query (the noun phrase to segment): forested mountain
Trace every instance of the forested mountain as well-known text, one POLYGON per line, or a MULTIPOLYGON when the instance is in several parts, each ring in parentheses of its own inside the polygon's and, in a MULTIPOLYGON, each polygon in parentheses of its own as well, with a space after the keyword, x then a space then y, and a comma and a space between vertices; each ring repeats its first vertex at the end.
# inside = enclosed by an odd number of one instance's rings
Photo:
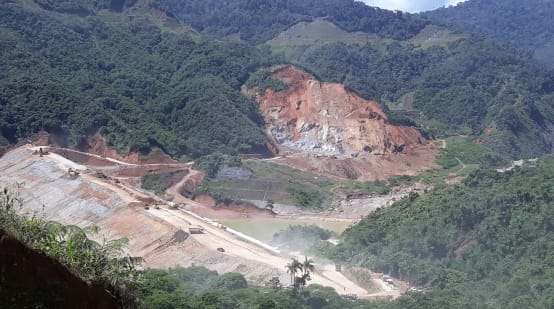
POLYGON ((502 173, 490 170, 481 170, 473 173, 460 185, 439 188, 421 196, 412 194, 388 208, 379 210, 348 230, 343 236, 344 242, 334 249, 332 255, 336 260, 347 261, 356 265, 371 266, 376 270, 393 274, 416 285, 427 285, 433 287, 433 291, 425 294, 413 295, 403 299, 405 308, 549 308, 554 302, 554 202, 552 189, 554 185, 554 158, 548 156, 540 161, 502 173))
POLYGON ((157 146, 174 156, 186 154, 196 156, 212 152, 263 151, 265 139, 260 129, 261 121, 254 101, 240 94, 240 87, 258 67, 271 65, 269 58, 260 51, 245 44, 197 39, 190 33, 174 33, 165 31, 144 20, 135 20, 106 11, 100 16, 95 13, 97 1, 69 1, 65 2, 37 0, 37 7, 21 0, 0 3, 0 46, 2 53, 0 62, 0 129, 5 140, 12 143, 37 131, 44 130, 67 136, 70 144, 79 144, 86 135, 98 130, 106 137, 109 144, 124 153, 137 150, 145 152, 152 146, 157 146), (57 12, 87 12, 86 17, 70 14, 61 14, 57 12))
POLYGON ((360 2, 347 0, 303 1, 178 1, 166 0, 144 1, 89 0, 69 1, 35 0, 31 1, 11 0, 0 3, 0 42, 3 52, 0 62, 0 131, 0 148, 43 129, 66 137, 69 145, 81 144, 86 136, 98 130, 106 137, 109 145, 124 153, 131 151, 147 152, 155 145, 174 157, 185 155, 196 157, 214 152, 264 152, 266 140, 262 132, 263 123, 254 100, 241 94, 240 88, 255 71, 276 64, 293 63, 308 70, 322 80, 344 83, 366 98, 383 102, 392 122, 418 126, 431 137, 470 134, 498 152, 515 158, 532 157, 552 151, 554 137, 554 112, 552 105, 554 86, 554 73, 542 67, 526 55, 504 45, 458 33, 432 25, 419 16, 392 12, 368 7, 360 2), (360 31, 374 36, 368 42, 320 42, 304 45, 282 43, 278 46, 263 44, 299 21, 313 21, 322 18, 348 31, 360 31), (173 31, 143 17, 153 10, 169 19, 173 16, 199 30, 173 31), (433 35, 440 31, 449 33, 447 39, 435 41, 433 35))
POLYGON ((421 127, 432 136, 441 136, 466 132, 474 136, 480 136, 487 145, 499 152, 514 157, 532 157, 552 150, 552 124, 554 120, 554 111, 552 107, 554 86, 554 73, 544 69, 528 57, 506 46, 485 40, 471 38, 458 40, 445 46, 436 46, 423 49, 416 45, 399 42, 389 44, 369 43, 362 45, 347 45, 342 43, 328 44, 307 49, 296 56, 297 61, 323 79, 347 84, 364 96, 394 105, 407 105, 407 109, 420 112, 424 115, 419 122, 421 127))
POLYGON ((229 1, 207 0, 190 0, 186 1, 174 0, 154 0, 155 4, 202 32, 222 37, 233 35, 238 35, 242 40, 255 44, 264 43, 300 21, 310 21, 316 18, 324 17, 347 31, 360 31, 377 34, 382 37, 396 39, 407 39, 416 35, 428 22, 409 14, 384 10, 367 6, 361 2, 350 0, 304 0, 300 1, 280 0, 239 0, 229 1))
POLYGON ((432 20, 441 23, 455 25, 468 31, 508 42, 515 47, 533 53, 536 59, 546 63, 551 67, 554 67, 554 1, 548 0, 528 0, 524 1, 514 0, 470 0, 455 7, 443 8, 423 13, 432 20))
POLYGON ((348 31, 360 31, 375 35, 376 39, 366 42, 351 43, 333 42, 306 44, 280 42, 279 46, 270 45, 274 54, 283 62, 291 62, 305 68, 322 80, 343 83, 367 98, 387 103, 389 107, 389 118, 395 122, 408 125, 416 123, 431 136, 443 136, 462 133, 478 137, 497 152, 514 157, 532 157, 552 151, 554 112, 552 105, 554 86, 554 73, 543 68, 528 56, 505 45, 482 39, 451 34, 451 38, 433 43, 433 32, 439 32, 414 15, 395 13, 365 6, 361 3, 347 0, 333 1, 263 1, 186 1, 156 0, 157 5, 203 32, 221 37, 227 37, 239 34, 242 40, 252 43, 261 43, 277 36, 279 32, 298 21, 309 21, 322 17, 348 31), (418 38, 422 32, 432 32, 430 38, 418 38))
MULTIPOLYGON (((265 151, 267 141, 256 101, 240 92, 243 85, 287 87, 269 78, 269 66, 294 63, 325 81, 342 82, 363 96, 383 103, 391 121, 419 127, 428 137, 466 135, 469 142, 478 139, 497 152, 517 158, 539 156, 554 150, 554 72, 533 60, 531 56, 508 45, 515 42, 539 56, 548 54, 552 45, 552 1, 495 2, 474 0, 453 9, 443 9, 426 14, 430 18, 453 24, 509 42, 500 43, 434 24, 423 17, 371 8, 352 0, 259 1, 247 0, 220 1, 212 0, 5 0, 0 2, 0 150, 42 130, 64 137, 69 147, 84 143, 87 136, 98 132, 106 138, 108 145, 123 153, 134 151, 146 153, 155 146, 176 158, 183 156, 199 157, 216 152, 228 154, 265 151), (331 41, 274 45, 269 41, 299 22, 317 20, 336 24, 342 31, 370 33, 360 42, 331 41), (162 26, 168 19, 177 24, 177 19, 183 23, 178 30, 162 26), (436 39, 438 33, 446 33, 446 39, 436 39)), ((432 290, 426 293, 411 293, 392 302, 366 304, 349 302, 323 287, 307 288, 299 294, 246 287, 243 277, 232 275, 218 277, 209 271, 196 269, 146 272, 146 286, 138 291, 144 302, 155 307, 246 307, 351 308, 362 306, 380 308, 515 308, 552 306, 554 291, 554 158, 547 156, 537 162, 502 173, 479 169, 458 185, 440 186, 421 196, 413 194, 386 209, 378 210, 343 234, 343 242, 326 254, 338 261, 386 272, 432 290), (211 280, 195 286, 189 279, 195 276, 207 277, 211 280)), ((103 261, 104 269, 88 269, 91 263, 67 252, 74 249, 69 242, 59 242, 56 233, 70 231, 89 253, 86 258, 95 259, 90 249, 99 247, 83 237, 84 232, 44 222, 17 225, 11 211, 1 224, 25 232, 32 247, 53 250, 78 268, 126 275, 103 261)), ((501 158, 481 145, 488 158, 501 158)), ((460 161, 456 154, 450 154, 452 160, 460 161)))

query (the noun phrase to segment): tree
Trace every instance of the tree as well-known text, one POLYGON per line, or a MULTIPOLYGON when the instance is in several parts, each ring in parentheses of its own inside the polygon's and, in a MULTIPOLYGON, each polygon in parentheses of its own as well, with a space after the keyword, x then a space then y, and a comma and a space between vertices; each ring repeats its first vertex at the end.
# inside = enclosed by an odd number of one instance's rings
POLYGON ((315 268, 313 264, 314 263, 312 259, 308 259, 305 255, 305 260, 301 264, 302 276, 298 277, 295 278, 295 285, 300 286, 303 288, 311 278, 310 274, 314 271, 315 268))
POLYGON ((289 273, 291 277, 291 284, 294 284, 296 287, 296 282, 295 280, 297 272, 302 270, 302 263, 300 262, 295 258, 293 258, 292 261, 285 266, 287 270, 287 273, 289 273))
POLYGON ((309 260, 305 255, 305 259, 303 263, 302 264, 302 268, 304 275, 308 275, 314 271, 315 267, 313 263, 315 262, 310 258, 309 260))

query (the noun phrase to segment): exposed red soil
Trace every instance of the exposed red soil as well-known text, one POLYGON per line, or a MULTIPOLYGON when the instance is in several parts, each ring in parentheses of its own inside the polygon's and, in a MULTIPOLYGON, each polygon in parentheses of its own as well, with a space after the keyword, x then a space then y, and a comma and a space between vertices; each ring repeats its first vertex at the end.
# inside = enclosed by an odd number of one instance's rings
POLYGON ((185 180, 181 189, 184 189, 190 192, 194 192, 197 185, 203 181, 204 180, 204 176, 202 173, 198 173, 194 172, 196 173, 191 173, 185 180))
POLYGON ((277 92, 268 89, 263 97, 259 97, 260 110, 265 119, 267 135, 272 137, 279 153, 286 154, 286 158, 280 161, 296 168, 330 176, 362 180, 381 179, 400 174, 412 175, 435 166, 434 159, 438 150, 418 132, 417 128, 390 124, 379 103, 364 99, 342 84, 320 82, 315 77, 292 66, 285 66, 275 70, 272 76, 286 83, 289 87, 285 90, 277 92))
POLYGON ((371 158, 364 157, 352 158, 346 158, 320 157, 310 154, 297 154, 279 159, 276 163, 280 162, 298 169, 323 176, 335 178, 351 178, 361 181, 384 180, 395 175, 407 175, 412 176, 430 168, 435 167, 434 160, 437 152, 431 149, 414 148, 410 155, 400 154, 384 155, 371 158))
MULTIPOLYGON (((131 152, 125 155, 119 153, 114 149, 108 147, 104 137, 97 133, 88 137, 85 144, 80 146, 78 150, 84 152, 94 154, 103 157, 109 157, 124 162, 134 164, 163 164, 178 163, 159 149, 152 149, 152 153, 146 158, 142 156, 137 152, 131 152)), ((43 131, 37 134, 33 139, 33 144, 37 146, 46 146, 67 147, 66 142, 63 137, 43 131)), ((97 158, 91 157, 85 160, 85 158, 80 158, 75 154, 73 154, 74 158, 79 162, 83 162, 85 164, 95 166, 107 166, 111 165, 108 161, 97 158)))
POLYGON ((125 166, 119 167, 117 171, 113 173, 113 176, 120 177, 141 177, 147 174, 152 173, 161 173, 175 171, 185 171, 182 166, 150 166, 130 166, 129 167, 125 166))
POLYGON ((103 158, 99 157, 96 155, 68 149, 60 148, 48 148, 49 153, 50 152, 56 153, 76 163, 90 167, 95 167, 102 168, 113 167, 114 169, 105 172, 111 176, 116 177, 141 177, 150 173, 160 173, 174 171, 181 171, 188 170, 187 164, 177 163, 160 163, 148 164, 144 163, 140 165, 131 164, 127 165, 122 164, 103 158))
POLYGON ((160 151, 158 151, 159 153, 147 159, 142 158, 138 152, 132 152, 126 155, 119 154, 116 150, 108 147, 104 138, 98 133, 95 134, 87 138, 87 145, 85 145, 83 151, 102 156, 110 157, 124 162, 136 164, 149 164, 172 163, 176 163, 173 159, 160 151))
POLYGON ((183 207, 200 215, 214 219, 235 219, 255 217, 272 217, 275 215, 268 210, 260 209, 254 206, 218 203, 215 199, 207 195, 196 195, 193 200, 181 195, 181 190, 184 188, 192 192, 194 191, 194 186, 204 178, 204 176, 200 171, 192 170, 188 174, 179 181, 167 189, 166 193, 172 197, 172 202, 179 204, 183 207))
POLYGON ((416 128, 390 124, 379 103, 366 100, 342 84, 320 82, 314 77, 291 66, 286 66, 275 71, 273 77, 279 79, 289 85, 288 89, 278 92, 268 89, 265 95, 260 101, 260 108, 265 118, 268 127, 281 126, 284 122, 291 130, 295 141, 307 136, 317 138, 323 143, 334 143, 343 145, 343 152, 347 154, 351 152, 395 153, 404 152, 402 148, 409 148, 425 141, 416 128), (315 130, 314 135, 306 134, 315 130), (309 124, 313 125, 311 129, 307 128, 309 124))
POLYGON ((35 138, 34 143, 35 145, 40 146, 48 146, 50 142, 49 138, 49 134, 43 131, 41 132, 39 132, 35 138))
POLYGON ((86 183, 82 183, 81 185, 80 183, 78 190, 79 194, 79 198, 86 200, 91 199, 99 200, 104 201, 109 200, 110 196, 106 194, 104 194, 93 189, 90 185, 86 183))
POLYGON ((51 152, 56 153, 76 163, 88 166, 95 167, 102 167, 117 166, 117 163, 108 160, 103 158, 101 158, 84 153, 70 150, 68 149, 63 149, 49 148, 48 151, 51 152))
POLYGON ((216 202, 211 196, 207 195, 197 195, 194 199, 194 201, 209 207, 215 207, 217 203, 216 202))

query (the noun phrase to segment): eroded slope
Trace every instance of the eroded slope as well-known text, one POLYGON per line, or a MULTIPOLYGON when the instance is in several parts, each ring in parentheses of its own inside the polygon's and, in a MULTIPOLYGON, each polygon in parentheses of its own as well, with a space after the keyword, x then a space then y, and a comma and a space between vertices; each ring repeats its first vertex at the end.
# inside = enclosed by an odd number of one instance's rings
POLYGON ((273 76, 289 85, 288 89, 277 92, 268 89, 263 97, 259 98, 260 109, 265 120, 267 133, 274 141, 280 153, 293 156, 288 162, 295 166, 334 173, 338 176, 354 178, 380 178, 393 174, 408 174, 432 166, 434 151, 428 141, 424 139, 416 128, 391 124, 377 102, 365 100, 342 84, 320 82, 314 77, 291 66, 284 66, 274 71, 273 76), (303 154, 313 159, 295 160, 303 154), (329 169, 329 164, 335 167, 329 169))

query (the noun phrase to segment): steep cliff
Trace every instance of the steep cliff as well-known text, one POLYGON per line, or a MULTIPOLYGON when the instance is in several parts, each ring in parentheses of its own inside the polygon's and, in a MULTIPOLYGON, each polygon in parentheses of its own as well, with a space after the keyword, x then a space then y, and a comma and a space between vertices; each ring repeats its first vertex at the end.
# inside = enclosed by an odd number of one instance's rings
POLYGON ((272 76, 290 85, 287 90, 274 92, 270 88, 260 100, 260 109, 265 119, 267 132, 274 140, 281 150, 308 152, 324 155, 333 156, 385 155, 399 153, 408 153, 417 145, 421 145, 426 142, 417 129, 412 127, 391 125, 378 102, 365 100, 342 84, 320 82, 314 77, 291 66, 285 66, 275 71, 272 76))
POLYGON ((264 95, 258 98, 261 113, 264 117, 266 133, 277 147, 277 152, 287 157, 284 161, 294 167, 330 175, 363 180, 370 179, 380 179, 399 174, 412 174, 432 166, 436 152, 431 143, 423 138, 417 128, 391 124, 378 102, 366 100, 342 84, 322 82, 311 75, 292 66, 283 66, 273 71, 272 77, 280 80, 289 85, 288 89, 276 92, 270 89, 266 90, 264 95))

